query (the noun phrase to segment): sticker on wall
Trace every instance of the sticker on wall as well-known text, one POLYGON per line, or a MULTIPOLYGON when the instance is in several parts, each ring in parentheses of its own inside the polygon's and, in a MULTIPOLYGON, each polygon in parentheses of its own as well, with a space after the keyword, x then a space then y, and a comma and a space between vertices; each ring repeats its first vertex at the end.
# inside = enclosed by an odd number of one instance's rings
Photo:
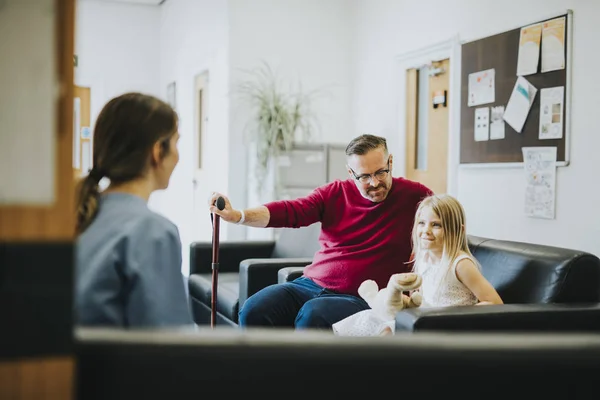
POLYGON ((81 139, 90 139, 91 137, 91 131, 90 127, 86 127, 88 126, 84 127, 81 127, 81 131, 80 136, 81 134, 81 139))

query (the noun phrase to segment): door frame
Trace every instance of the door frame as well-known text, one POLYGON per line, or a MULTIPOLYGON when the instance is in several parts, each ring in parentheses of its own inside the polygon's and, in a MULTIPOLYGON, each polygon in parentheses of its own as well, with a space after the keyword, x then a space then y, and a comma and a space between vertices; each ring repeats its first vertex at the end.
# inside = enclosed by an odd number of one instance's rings
POLYGON ((448 143, 447 184, 447 193, 456 196, 458 189, 457 180, 459 161, 460 117, 460 100, 461 90, 460 73, 461 49, 459 37, 456 35, 446 40, 418 49, 400 55, 395 58, 397 75, 399 78, 397 82, 398 128, 399 142, 397 160, 394 166, 400 176, 405 176, 406 172, 406 122, 407 118, 406 109, 406 70, 413 68, 418 68, 428 64, 432 61, 450 59, 449 96, 449 120, 448 143))

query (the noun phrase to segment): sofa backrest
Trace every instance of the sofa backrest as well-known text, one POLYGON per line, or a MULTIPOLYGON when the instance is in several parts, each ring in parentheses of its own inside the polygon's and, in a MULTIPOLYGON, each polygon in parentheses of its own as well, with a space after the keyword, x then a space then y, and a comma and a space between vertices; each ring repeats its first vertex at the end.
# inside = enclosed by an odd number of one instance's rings
POLYGON ((305 257, 312 258, 319 249, 320 245, 318 240, 321 230, 321 223, 315 223, 307 227, 295 228, 281 228, 276 231, 277 237, 272 257, 275 258, 303 258, 305 257))
POLYGON ((468 372, 472 391, 461 393, 463 398, 474 398, 478 393, 490 391, 497 398, 584 399, 597 392, 597 383, 586 378, 600 369, 600 335, 550 333, 541 337, 538 333, 520 334, 463 332, 456 334, 442 332, 400 334, 388 337, 337 337, 325 331, 308 330, 301 333, 283 329, 245 330, 204 328, 195 333, 173 332, 162 329, 154 332, 103 330, 76 330, 77 384, 75 398, 80 400, 150 398, 191 399, 190 393, 203 393, 212 397, 263 398, 281 398, 283 393, 295 391, 294 384, 306 376, 324 398, 358 398, 357 394, 371 392, 385 383, 395 388, 402 398, 447 398, 451 387, 468 372), (402 369, 403 384, 398 385, 399 363, 411 367, 402 369), (358 380, 348 373, 354 370, 358 380), (554 377, 556 371, 560 371, 560 377, 554 377))
POLYGON ((596 256, 587 252, 563 248, 528 243, 490 239, 469 235, 469 245, 474 256, 481 264, 483 274, 497 290, 505 303, 575 303, 600 302, 600 259, 596 256))

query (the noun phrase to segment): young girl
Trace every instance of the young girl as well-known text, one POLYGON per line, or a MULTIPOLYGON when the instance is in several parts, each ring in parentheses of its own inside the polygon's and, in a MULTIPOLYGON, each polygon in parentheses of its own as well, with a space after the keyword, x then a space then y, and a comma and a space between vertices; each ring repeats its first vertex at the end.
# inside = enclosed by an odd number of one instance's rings
MULTIPOLYGON (((465 214, 462 205, 452 196, 444 194, 428 196, 420 204, 416 213, 412 234, 414 261, 413 272, 422 278, 422 284, 418 290, 421 307, 434 307, 499 304, 503 303, 497 292, 481 273, 479 264, 470 252, 467 240, 465 214)), ((394 333, 395 319, 386 320, 372 310, 365 310, 346 318, 333 325, 334 333, 341 336, 374 336, 394 333)), ((409 299, 405 299, 401 304, 409 304, 409 299)), ((408 297, 400 292, 399 296, 408 297)))
POLYGON ((93 168, 80 184, 77 208, 77 232, 75 310, 76 324, 86 326, 143 327, 174 326, 193 326, 181 269, 181 244, 178 229, 172 222, 150 210, 146 204, 152 192, 167 188, 172 173, 179 160, 177 142, 179 138, 177 116, 169 105, 154 97, 137 93, 127 93, 109 101, 99 114, 94 131, 93 168), (111 182, 106 190, 100 192, 99 183, 104 176, 111 182))

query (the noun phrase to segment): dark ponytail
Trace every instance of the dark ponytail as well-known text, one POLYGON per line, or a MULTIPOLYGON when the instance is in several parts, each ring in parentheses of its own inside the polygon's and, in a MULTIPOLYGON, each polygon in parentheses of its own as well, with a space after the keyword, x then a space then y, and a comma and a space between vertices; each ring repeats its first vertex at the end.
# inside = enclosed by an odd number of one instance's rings
POLYGON ((78 197, 77 201, 76 230, 77 235, 83 233, 94 219, 98 211, 98 206, 100 194, 99 191, 99 183, 103 176, 96 170, 92 169, 88 175, 79 182, 77 191, 78 197))
POLYGON ((157 142, 161 142, 162 156, 169 154, 169 139, 177 132, 178 126, 177 114, 168 104, 155 97, 138 93, 126 93, 111 100, 104 106, 97 119, 94 131, 93 146, 93 168, 88 175, 80 181, 77 191, 76 230, 78 236, 87 229, 98 213, 100 197, 99 183, 102 178, 107 177, 112 184, 121 184, 143 176, 149 168, 152 148, 157 142))

